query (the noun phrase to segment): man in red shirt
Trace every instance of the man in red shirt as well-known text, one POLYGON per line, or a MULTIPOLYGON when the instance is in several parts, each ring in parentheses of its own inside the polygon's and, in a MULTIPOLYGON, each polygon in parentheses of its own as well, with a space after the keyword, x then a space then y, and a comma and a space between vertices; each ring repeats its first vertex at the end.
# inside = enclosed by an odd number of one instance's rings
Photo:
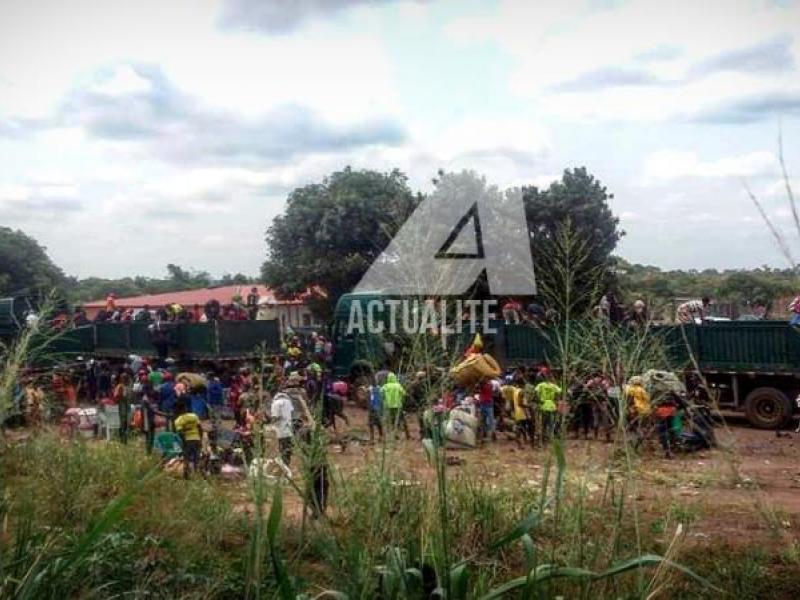
POLYGON ((490 433, 493 441, 496 441, 495 423, 494 414, 494 400, 495 386, 493 380, 486 380, 479 386, 478 399, 478 406, 480 413, 480 418, 479 439, 482 440, 490 433))

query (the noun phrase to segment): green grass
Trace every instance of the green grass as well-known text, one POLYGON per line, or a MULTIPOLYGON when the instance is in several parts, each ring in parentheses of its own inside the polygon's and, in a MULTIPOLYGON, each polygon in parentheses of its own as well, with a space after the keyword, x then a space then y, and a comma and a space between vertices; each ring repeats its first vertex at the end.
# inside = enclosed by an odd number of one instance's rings
POLYGON ((684 598, 718 598, 720 593, 675 567, 659 568, 656 554, 688 568, 713 585, 740 598, 789 597, 787 583, 798 579, 797 547, 670 550, 670 541, 678 523, 690 525, 702 516, 700 507, 673 502, 646 527, 633 527, 627 483, 620 479, 591 494, 584 479, 559 475, 557 455, 539 485, 493 485, 443 470, 444 481, 409 482, 399 469, 373 465, 354 473, 335 472, 329 517, 304 523, 283 514, 286 503, 298 502, 294 489, 269 482, 227 483, 197 479, 186 482, 160 472, 138 445, 64 443, 46 434, 5 449, 3 461, 6 490, 0 562, 2 570, 1 598, 20 597, 22 573, 37 573, 41 583, 32 597, 59 597, 58 590, 70 590, 74 597, 146 596, 154 594, 174 598, 294 598, 336 590, 341 598, 374 598, 380 586, 388 598, 418 598, 428 578, 450 590, 449 598, 481 598, 511 585, 507 598, 644 598, 654 591, 673 598, 659 588, 666 582, 684 598), (275 515, 277 490, 281 499, 281 514, 275 515), (446 486, 446 505, 441 505, 441 485, 446 486))

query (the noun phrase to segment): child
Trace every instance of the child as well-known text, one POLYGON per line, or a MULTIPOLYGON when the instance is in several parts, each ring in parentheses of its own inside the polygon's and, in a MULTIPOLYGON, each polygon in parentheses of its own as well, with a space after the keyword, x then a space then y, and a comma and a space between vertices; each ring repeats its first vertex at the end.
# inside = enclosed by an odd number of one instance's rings
POLYGON ((194 413, 187 410, 185 398, 178 401, 177 411, 179 415, 175 420, 175 429, 181 436, 183 444, 184 478, 188 480, 190 470, 197 471, 199 462, 202 438, 199 417, 194 413))
POLYGON ((673 459, 672 447, 674 444, 674 433, 672 429, 672 422, 677 413, 679 398, 675 397, 674 393, 668 393, 664 397, 659 405, 654 412, 657 423, 657 428, 660 442, 665 454, 665 458, 669 459, 673 459))

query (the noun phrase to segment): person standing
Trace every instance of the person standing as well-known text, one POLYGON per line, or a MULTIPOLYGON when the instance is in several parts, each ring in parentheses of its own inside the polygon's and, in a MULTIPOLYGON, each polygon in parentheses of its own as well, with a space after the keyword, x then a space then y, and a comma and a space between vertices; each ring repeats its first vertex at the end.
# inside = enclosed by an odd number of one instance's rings
POLYGON ((278 392, 274 397, 271 404, 270 411, 271 421, 276 430, 281 460, 288 467, 291 461, 294 442, 293 438, 294 432, 293 420, 294 412, 292 400, 285 392, 278 392))
POLYGON ((184 478, 188 479, 191 471, 198 471, 200 454, 202 442, 202 436, 199 416, 195 414, 187 409, 186 401, 180 400, 177 407, 178 416, 175 420, 175 428, 181 437, 183 444, 184 478))
POLYGON ((316 363, 312 363, 306 367, 305 389, 307 399, 312 410, 316 408, 320 403, 321 379, 321 367, 316 363))
POLYGON ((207 404, 214 416, 224 404, 224 388, 218 376, 214 373, 209 373, 207 376, 208 384, 206 393, 207 397, 207 404))
POLYGON ((159 398, 160 408, 166 418, 168 430, 172 431, 172 425, 177 403, 177 395, 172 373, 168 371, 163 374, 163 382, 159 388, 159 398))
POLYGON ((45 397, 41 387, 31 379, 26 383, 24 392, 25 396, 25 415, 27 425, 35 430, 41 429, 43 421, 43 408, 45 397))
POLYGON ((535 387, 534 390, 539 403, 539 410, 542 416, 542 430, 543 442, 551 439, 556 432, 557 428, 556 418, 557 406, 557 399, 562 393, 562 388, 550 380, 542 377, 535 387))
POLYGON ((382 386, 381 389, 383 400, 383 405, 386 411, 388 425, 394 433, 395 439, 397 439, 397 427, 402 423, 406 435, 406 439, 410 441, 410 433, 403 412, 403 405, 406 394, 406 390, 398 380, 396 375, 390 372, 387 376, 387 383, 382 386))
POLYGON ((479 386, 478 401, 478 406, 480 413, 480 441, 490 435, 492 440, 496 441, 494 410, 494 399, 496 384, 491 380, 486 380, 479 386))
POLYGON ((295 426, 297 430, 304 427, 310 427, 313 422, 313 417, 310 411, 308 399, 301 375, 297 372, 291 372, 286 381, 283 391, 292 401, 293 411, 293 417, 296 422, 295 426))
POLYGON ((86 390, 86 397, 88 402, 93 404, 97 401, 98 387, 98 378, 97 365, 93 359, 87 363, 85 372, 86 390))
POLYGON ((249 318, 252 320, 256 320, 258 314, 258 310, 260 298, 257 287, 252 287, 246 299, 246 306, 249 318))
POLYGON ((130 416, 130 406, 132 393, 130 375, 126 372, 119 374, 118 382, 114 389, 113 398, 118 407, 119 415, 119 436, 120 440, 123 444, 127 444, 130 416))
POLYGON ((111 372, 107 363, 102 363, 99 368, 99 371, 97 379, 97 394, 100 399, 106 399, 110 398, 112 393, 111 372))
POLYGON ((383 400, 381 388, 375 381, 368 388, 368 423, 369 427, 370 443, 374 443, 374 431, 376 428, 381 439, 383 439, 383 400))
POLYGON ((148 380, 153 389, 157 392, 164 380, 163 372, 158 369, 152 369, 148 374, 148 380))
POLYGON ((145 435, 146 453, 151 455, 154 445, 155 434, 156 426, 155 422, 157 410, 157 394, 154 387, 149 380, 145 380, 142 385, 142 429, 145 435))

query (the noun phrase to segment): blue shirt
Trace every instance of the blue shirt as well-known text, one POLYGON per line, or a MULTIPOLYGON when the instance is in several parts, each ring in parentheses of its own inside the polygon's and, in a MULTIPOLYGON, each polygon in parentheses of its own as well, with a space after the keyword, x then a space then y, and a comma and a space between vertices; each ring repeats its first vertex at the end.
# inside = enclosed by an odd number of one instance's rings
POLYGON ((175 384, 171 381, 167 381, 162 384, 159 389, 161 410, 165 412, 174 412, 177 399, 175 391, 175 384))
POLYGON ((380 387, 374 385, 369 387, 369 398, 368 407, 371 412, 378 413, 382 413, 382 393, 380 387))
POLYGON ((208 403, 214 406, 221 406, 223 403, 223 387, 221 383, 217 381, 212 381, 208 386, 207 393, 208 403))
POLYGON ((206 418, 208 413, 207 408, 206 399, 205 395, 196 393, 192 394, 190 400, 191 412, 195 414, 202 419, 206 418))

